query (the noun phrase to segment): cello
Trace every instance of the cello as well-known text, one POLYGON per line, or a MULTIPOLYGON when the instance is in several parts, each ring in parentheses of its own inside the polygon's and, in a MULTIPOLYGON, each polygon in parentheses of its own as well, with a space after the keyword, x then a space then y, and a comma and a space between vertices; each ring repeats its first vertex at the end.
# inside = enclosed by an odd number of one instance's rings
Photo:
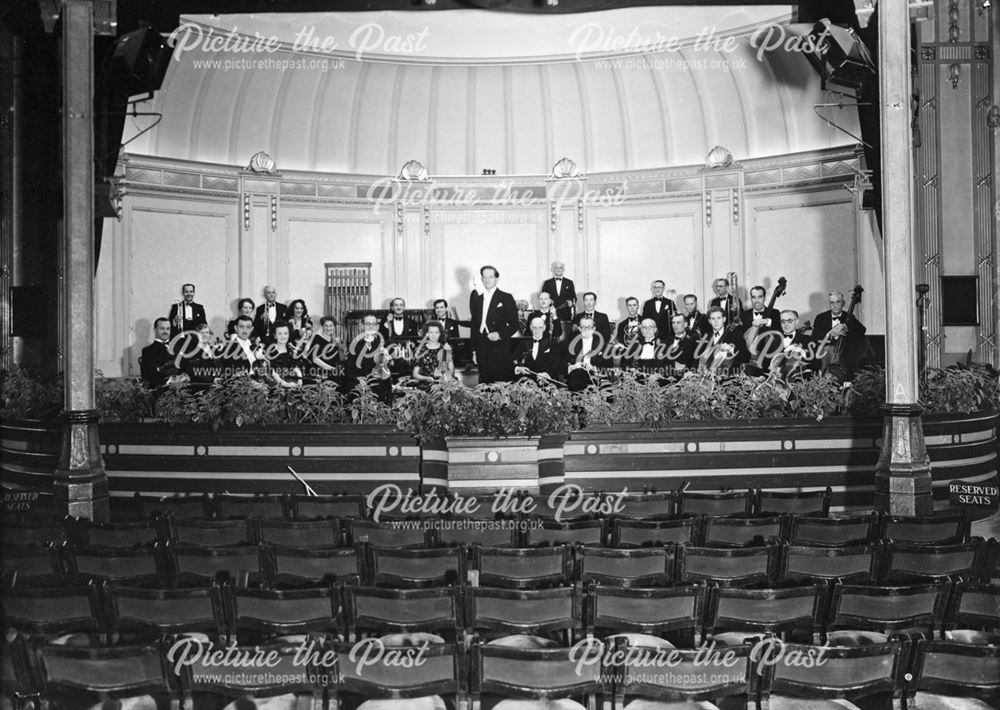
MULTIPOLYGON (((839 336, 833 345, 829 346, 829 334, 825 337, 826 342, 820 368, 821 373, 830 374, 840 382, 846 382, 849 378, 852 369, 851 364, 852 355, 850 351, 850 343, 846 343, 849 335, 845 332, 842 336, 839 336)), ((856 305, 861 301, 864 290, 859 283, 852 291, 849 306, 846 311, 847 317, 843 320, 848 321, 853 315, 856 305)))

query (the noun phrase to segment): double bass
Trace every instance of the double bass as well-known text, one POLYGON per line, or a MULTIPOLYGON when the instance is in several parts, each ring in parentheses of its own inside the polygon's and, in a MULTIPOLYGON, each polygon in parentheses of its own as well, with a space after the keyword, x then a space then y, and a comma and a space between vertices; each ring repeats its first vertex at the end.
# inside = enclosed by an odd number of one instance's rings
MULTIPOLYGON (((834 376, 839 382, 846 382, 850 377, 850 373, 856 369, 856 365, 862 353, 858 353, 854 343, 848 342, 848 336, 846 332, 831 345, 829 343, 829 334, 827 334, 827 340, 820 366, 820 372, 834 376)), ((857 304, 861 301, 864 288, 859 284, 852 290, 849 306, 846 311, 847 317, 845 321, 852 317, 857 304)))

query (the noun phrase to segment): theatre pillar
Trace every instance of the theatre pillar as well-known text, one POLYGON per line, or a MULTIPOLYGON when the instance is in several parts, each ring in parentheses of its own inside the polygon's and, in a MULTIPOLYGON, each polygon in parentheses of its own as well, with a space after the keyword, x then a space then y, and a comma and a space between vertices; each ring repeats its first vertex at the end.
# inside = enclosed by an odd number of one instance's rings
POLYGON ((882 181, 882 230, 884 249, 887 324, 886 331, 886 399, 881 450, 875 477, 875 501, 877 509, 895 515, 929 515, 933 509, 929 458, 925 446, 918 396, 918 382, 916 317, 913 297, 915 285, 914 246, 914 196, 911 95, 910 29, 908 0, 880 0, 878 7, 878 30, 879 36, 878 71, 880 98, 882 181))
POLYGON ((93 9, 91 0, 63 0, 61 50, 63 93, 62 117, 64 210, 62 244, 65 268, 63 321, 64 364, 64 403, 62 444, 54 481, 54 502, 72 516, 107 522, 109 515, 108 484, 99 446, 94 387, 94 234, 93 59, 93 9))

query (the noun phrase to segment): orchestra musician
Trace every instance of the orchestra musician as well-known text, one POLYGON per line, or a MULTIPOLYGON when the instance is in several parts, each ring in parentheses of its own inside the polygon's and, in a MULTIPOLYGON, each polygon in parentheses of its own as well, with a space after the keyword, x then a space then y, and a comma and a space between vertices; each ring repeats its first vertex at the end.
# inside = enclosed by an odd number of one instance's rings
POLYGON ((583 317, 588 317, 593 321, 596 331, 601 337, 604 343, 610 342, 611 338, 611 328, 610 321, 607 315, 601 312, 596 311, 597 294, 593 292, 587 292, 583 294, 583 302, 584 310, 576 315, 573 322, 578 332, 580 332, 580 322, 583 317))
POLYGON ((617 324, 615 339, 619 345, 626 347, 639 336, 640 326, 641 322, 639 301, 636 297, 630 296, 626 300, 627 317, 623 319, 617 324))
POLYGON ((541 317, 545 324, 545 338, 553 340, 561 341, 564 333, 562 322, 558 314, 558 310, 555 306, 549 293, 545 291, 541 291, 538 296, 539 304, 539 309, 532 311, 529 315, 527 320, 528 324, 528 330, 530 333, 530 325, 534 318, 541 317))
POLYGON ((710 372, 733 371, 747 361, 749 354, 742 333, 726 327, 726 320, 724 311, 718 306, 710 308, 707 315, 712 332, 702 338, 695 352, 699 362, 700 369, 710 372))
POLYGON ((255 305, 253 300, 248 298, 242 298, 238 300, 237 309, 237 318, 228 321, 225 334, 228 340, 236 337, 236 327, 239 316, 247 316, 253 321, 255 310, 255 305))
POLYGON ((577 295, 573 281, 564 276, 565 264, 560 261, 554 261, 551 265, 552 277, 544 281, 540 290, 549 294, 557 311, 559 320, 569 322, 573 320, 575 313, 577 295))
MULTIPOLYGON (((780 312, 780 344, 777 348, 766 347, 765 352, 774 353, 776 349, 778 354, 774 354, 764 368, 771 374, 787 381, 795 377, 801 378, 805 373, 809 365, 813 352, 812 344, 813 339, 798 327, 799 312, 789 309, 780 312)), ((769 332, 763 337, 771 339, 777 338, 778 334, 774 332, 769 332)))
POLYGON ((698 298, 695 294, 686 294, 683 299, 686 313, 687 329, 690 335, 696 339, 711 332, 711 328, 706 315, 699 311, 698 298))
POLYGON ((285 304, 277 302, 277 292, 275 287, 269 285, 264 287, 263 292, 265 301, 257 308, 254 323, 254 335, 263 345, 268 345, 274 342, 274 329, 277 322, 286 322, 288 315, 288 310, 285 304))
POLYGON ((716 295, 710 302, 709 308, 720 308, 723 313, 725 324, 729 326, 728 319, 730 310, 735 306, 735 310, 739 312, 743 310, 742 304, 730 282, 727 278, 718 278, 713 281, 713 290, 716 295))
MULTIPOLYGON (((768 307, 766 303, 767 290, 760 285, 750 288, 751 308, 741 313, 741 321, 744 338, 748 349, 751 353, 756 352, 755 344, 760 337, 769 332, 776 332, 780 330, 779 324, 780 314, 776 309, 768 307)), ((766 363, 758 371, 756 362, 750 362, 748 366, 748 372, 755 375, 767 373, 766 363)))
POLYGON ((391 362, 379 326, 378 318, 373 314, 367 312, 362 319, 363 332, 352 341, 348 348, 345 363, 346 376, 342 387, 349 391, 353 389, 358 379, 366 378, 372 376, 372 389, 383 403, 391 400, 391 379, 388 367, 391 362))
POLYGON ((667 364, 677 373, 696 367, 695 352, 700 335, 691 333, 688 329, 688 316, 677 313, 671 319, 671 331, 665 342, 667 346, 666 353, 667 364))
POLYGON ((387 343, 398 342, 402 340, 411 340, 419 336, 419 325, 405 313, 406 304, 404 298, 396 297, 391 300, 389 312, 380 330, 382 336, 387 343))
POLYGON ((182 298, 180 302, 172 304, 168 317, 170 322, 170 338, 172 339, 182 332, 195 331, 200 324, 207 323, 204 306, 195 302, 195 284, 187 283, 182 286, 182 298))
POLYGON ((598 370, 609 366, 610 362, 604 357, 604 348, 607 341, 597 329, 593 317, 583 313, 577 316, 579 333, 571 339, 567 351, 566 381, 571 391, 579 391, 584 389, 593 382, 598 370))
POLYGON ((551 338, 547 333, 548 326, 545 319, 541 316, 535 316, 529 320, 529 327, 530 337, 520 339, 514 356, 515 364, 515 374, 520 378, 536 380, 540 378, 548 380, 556 380, 564 363, 562 348, 559 342, 551 338))
POLYGON ((444 329, 444 336, 449 340, 460 339, 459 325, 468 325, 468 322, 463 323, 450 317, 448 301, 444 299, 438 299, 433 302, 434 319, 440 322, 444 329))
POLYGON ((330 378, 336 377, 342 374, 342 360, 340 350, 340 342, 336 335, 335 329, 337 324, 335 319, 330 315, 320 318, 320 332, 314 334, 305 349, 305 357, 316 367, 323 377, 330 378))
POLYGON ((630 367, 647 373, 662 372, 668 364, 665 359, 666 345, 657 335, 658 329, 655 318, 647 317, 641 320, 639 336, 628 347, 622 361, 622 367, 630 367))
POLYGON ((829 310, 820 313, 815 317, 811 336, 817 347, 817 355, 824 359, 824 364, 834 371, 835 376, 842 381, 848 381, 853 374, 864 343, 866 327, 852 314, 844 310, 845 298, 843 293, 835 291, 828 295, 829 310), (830 363, 831 357, 838 354, 838 362, 830 363), (842 338, 843 344, 838 348, 838 343, 842 338))
POLYGON ((451 355, 452 350, 447 341, 444 326, 440 321, 432 320, 425 324, 423 337, 414 354, 412 377, 423 385, 428 385, 433 382, 441 380, 454 378, 454 366, 451 355))
POLYGON ((658 332, 663 333, 669 332, 670 320, 672 316, 677 310, 675 302, 664 296, 665 282, 658 279, 651 283, 653 297, 644 302, 642 309, 642 318, 652 318, 656 323, 658 332))

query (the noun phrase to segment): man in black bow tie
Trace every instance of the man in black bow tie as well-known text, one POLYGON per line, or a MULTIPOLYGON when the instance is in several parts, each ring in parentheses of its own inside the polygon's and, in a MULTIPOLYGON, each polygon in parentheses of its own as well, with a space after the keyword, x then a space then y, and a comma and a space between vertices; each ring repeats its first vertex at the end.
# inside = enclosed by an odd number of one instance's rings
POLYGON ((639 302, 637 298, 633 297, 626 298, 627 317, 617 324, 615 340, 619 345, 627 347, 639 334, 640 324, 641 319, 639 315, 639 302))
POLYGON ((549 294, 557 311, 559 320, 568 322, 572 320, 575 314, 575 307, 577 296, 573 281, 568 278, 564 277, 565 265, 560 261, 554 261, 551 266, 552 277, 543 282, 541 290, 549 294))
POLYGON ((406 305, 404 298, 396 297, 391 300, 389 312, 379 331, 387 343, 410 340, 419 336, 419 328, 416 322, 405 314, 406 305))
POLYGON ((683 300, 686 312, 687 329, 691 336, 697 339, 712 332, 707 316, 699 310, 698 297, 694 294, 686 294, 683 300))
POLYGON ((581 332, 580 324, 582 317, 588 317, 593 321, 595 330, 601 336, 603 343, 608 344, 611 340, 611 327, 609 317, 604 313, 596 311, 597 294, 593 292, 585 292, 582 297, 583 301, 584 310, 576 315, 573 322, 577 329, 577 333, 581 332))
POLYGON ((658 279, 653 282, 651 287, 653 296, 643 304, 642 313, 642 318, 652 318, 656 323, 658 332, 663 333, 669 332, 670 319, 677 310, 676 303, 664 296, 665 283, 658 279))
POLYGON ((725 320, 725 325, 729 326, 728 317, 731 309, 735 309, 737 312, 742 313, 742 303, 738 296, 734 291, 727 278, 718 278, 713 281, 713 289, 716 295, 709 303, 709 310, 716 307, 722 309, 725 320))
POLYGON ((657 335, 658 331, 656 321, 650 317, 641 319, 639 336, 631 342, 622 361, 622 367, 631 367, 649 373, 661 371, 666 364, 665 355, 666 347, 664 343, 657 335))
POLYGON ((514 377, 514 365, 511 339, 519 330, 518 310, 512 295, 497 288, 499 271, 490 264, 480 268, 483 292, 475 291, 470 295, 471 329, 479 373, 479 383, 483 384, 501 381, 511 381, 514 377))
POLYGON ((528 317, 529 331, 530 333, 530 325, 536 316, 543 319, 545 327, 544 334, 546 338, 558 341, 562 339, 563 333, 563 328, 561 320, 558 315, 558 310, 555 306, 548 292, 544 291, 539 293, 539 309, 531 312, 528 317))
POLYGON ((203 305, 194 302, 195 292, 195 285, 189 283, 182 286, 182 297, 181 301, 172 305, 168 316, 170 323, 170 335, 171 339, 181 332, 197 331, 199 325, 208 323, 203 305))
POLYGON ((177 365, 175 355, 170 346, 169 338, 170 334, 170 319, 160 317, 154 321, 154 342, 143 348, 140 357, 140 367, 142 379, 150 389, 156 390, 169 384, 176 376, 180 376, 180 371, 177 365))
POLYGON ((253 336, 259 339, 260 343, 265 346, 272 344, 274 340, 275 323, 287 321, 288 315, 286 304, 276 302, 277 292, 275 287, 268 285, 263 288, 264 302, 256 310, 253 336))
POLYGON ((671 320, 671 326, 672 330, 668 337, 664 339, 667 346, 666 353, 667 365, 677 372, 695 367, 695 359, 694 354, 699 335, 693 335, 687 328, 687 317, 682 314, 675 314, 671 320))
POLYGON ((534 380, 541 379, 556 380, 564 362, 563 354, 559 343, 546 336, 546 320, 540 316, 529 319, 530 338, 519 339, 519 343, 515 354, 515 375, 534 380))

